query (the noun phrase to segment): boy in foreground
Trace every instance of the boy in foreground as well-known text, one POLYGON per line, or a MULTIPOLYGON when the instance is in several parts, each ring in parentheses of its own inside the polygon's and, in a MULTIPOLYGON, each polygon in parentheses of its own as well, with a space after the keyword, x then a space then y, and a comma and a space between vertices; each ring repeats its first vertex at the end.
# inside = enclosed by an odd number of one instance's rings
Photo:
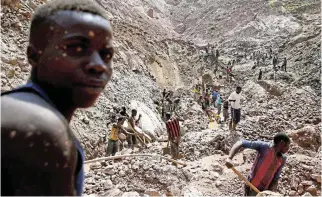
POLYGON ((114 52, 112 44, 112 29, 102 9, 95 3, 89 0, 55 0, 47 3, 36 10, 31 22, 27 54, 29 62, 32 67, 30 80, 24 86, 2 94, 1 105, 1 135, 2 139, 1 162, 1 168, 2 188, 1 195, 36 196, 65 196, 82 195, 83 190, 84 172, 83 168, 84 154, 82 147, 70 128, 69 124, 77 108, 86 108, 92 106, 103 91, 112 76, 112 69, 111 65, 114 52))

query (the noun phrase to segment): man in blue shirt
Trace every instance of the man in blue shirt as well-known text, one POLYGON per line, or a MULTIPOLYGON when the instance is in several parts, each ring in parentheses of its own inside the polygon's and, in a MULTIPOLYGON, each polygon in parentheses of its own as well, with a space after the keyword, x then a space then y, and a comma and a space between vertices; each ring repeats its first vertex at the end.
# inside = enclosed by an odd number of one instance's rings
MULTIPOLYGON (((243 140, 236 143, 232 148, 229 155, 226 165, 232 167, 231 161, 236 153, 242 148, 247 148, 252 149, 257 151, 257 156, 251 170, 251 173, 248 179, 258 190, 262 191, 267 190, 276 191, 278 183, 282 170, 283 166, 285 165, 286 159, 285 153, 289 150, 289 146, 291 141, 289 137, 284 133, 279 133, 274 136, 273 144, 271 143, 260 141, 253 141, 243 140)), ((245 186, 245 196, 255 196, 257 193, 247 186, 245 186)))

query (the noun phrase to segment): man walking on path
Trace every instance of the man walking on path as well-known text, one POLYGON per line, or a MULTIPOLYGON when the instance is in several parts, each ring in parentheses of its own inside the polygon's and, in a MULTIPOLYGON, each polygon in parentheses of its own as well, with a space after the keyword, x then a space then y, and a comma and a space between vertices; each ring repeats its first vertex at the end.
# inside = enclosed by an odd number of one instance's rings
MULTIPOLYGON (((286 162, 286 157, 284 154, 288 152, 291 139, 284 133, 279 133, 274 136, 273 143, 263 142, 265 141, 250 141, 246 140, 238 141, 232 148, 230 152, 229 157, 226 162, 226 164, 229 168, 233 167, 232 160, 236 153, 242 148, 247 148, 252 149, 257 151, 257 156, 254 163, 249 176, 248 179, 257 189, 261 191, 268 190, 275 192, 277 191, 278 181, 281 175, 282 169, 286 162)), ((256 196, 256 192, 252 190, 249 186, 245 185, 245 196, 256 196)))
POLYGON ((241 93, 242 88, 239 86, 237 86, 236 91, 232 93, 231 94, 228 99, 231 105, 231 126, 233 130, 235 130, 238 123, 239 123, 241 114, 241 100, 243 100, 244 99, 240 93, 241 93))
POLYGON ((216 103, 217 97, 218 94, 216 89, 214 89, 212 93, 212 102, 214 106, 215 107, 216 107, 216 103))
POLYGON ((285 56, 283 62, 282 67, 282 71, 283 69, 285 73, 286 72, 287 60, 285 56))
POLYGON ((217 114, 219 117, 220 120, 220 115, 222 107, 222 97, 219 91, 217 93, 216 105, 217 109, 217 114))
POLYGON ((229 111, 228 113, 229 109, 229 101, 225 99, 223 102, 223 112, 224 122, 226 122, 229 117, 229 111))
POLYGON ((258 79, 259 80, 263 79, 262 78, 262 70, 260 69, 258 79))

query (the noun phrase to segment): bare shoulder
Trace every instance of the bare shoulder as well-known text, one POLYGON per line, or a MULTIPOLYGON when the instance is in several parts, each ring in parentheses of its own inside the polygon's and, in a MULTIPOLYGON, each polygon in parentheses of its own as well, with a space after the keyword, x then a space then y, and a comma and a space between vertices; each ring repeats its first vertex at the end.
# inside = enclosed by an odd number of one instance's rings
POLYGON ((15 128, 20 130, 24 130, 29 129, 33 127, 47 129, 52 129, 54 125, 56 130, 65 130, 67 126, 66 122, 60 116, 58 111, 36 94, 30 93, 14 93, 14 94, 3 96, 1 99, 1 110, 2 114, 1 119, 2 126, 6 127, 15 128))
POLYGON ((56 168, 56 165, 69 165, 75 158, 75 147, 73 147, 72 137, 69 131, 69 127, 59 115, 56 110, 37 95, 30 93, 17 93, 7 96, 3 96, 1 100, 1 123, 2 153, 2 157, 9 156, 18 158, 24 162, 33 165, 41 165, 47 169, 51 167, 56 168))

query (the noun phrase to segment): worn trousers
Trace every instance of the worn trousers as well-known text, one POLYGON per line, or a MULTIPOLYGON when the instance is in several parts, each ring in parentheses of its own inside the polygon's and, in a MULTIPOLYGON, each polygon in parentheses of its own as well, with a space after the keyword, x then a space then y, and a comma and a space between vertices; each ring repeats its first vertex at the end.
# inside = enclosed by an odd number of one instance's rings
POLYGON ((179 153, 179 144, 175 142, 171 141, 170 142, 170 148, 172 157, 174 158, 178 157, 179 153))

